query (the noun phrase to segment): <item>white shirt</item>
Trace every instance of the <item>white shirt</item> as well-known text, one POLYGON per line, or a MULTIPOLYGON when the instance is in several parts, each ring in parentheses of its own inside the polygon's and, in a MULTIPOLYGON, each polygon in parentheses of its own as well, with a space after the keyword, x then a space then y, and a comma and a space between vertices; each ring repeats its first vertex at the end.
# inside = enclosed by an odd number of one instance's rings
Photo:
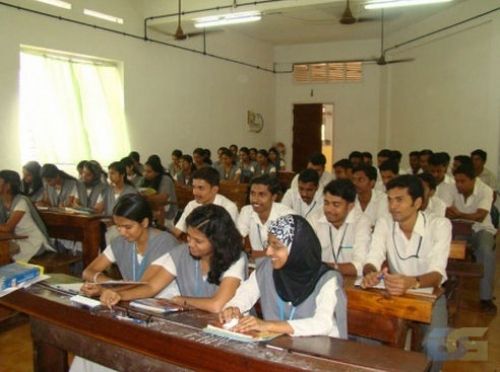
POLYGON ((440 198, 435 195, 430 198, 426 209, 425 210, 426 213, 431 213, 437 216, 441 217, 445 217, 447 205, 440 198))
POLYGON ((348 214, 344 223, 339 229, 329 223, 323 211, 317 212, 307 219, 315 231, 320 241, 322 249, 322 261, 329 263, 352 263, 358 272, 357 276, 361 276, 364 263, 369 250, 371 235, 371 223, 367 216, 353 208, 348 214))
MULTIPOLYGON (((228 277, 235 278, 244 281, 246 276, 246 263, 245 259, 244 254, 241 254, 239 259, 235 262, 222 274, 221 279, 228 277)), ((171 253, 167 253, 153 261, 151 265, 156 265, 160 266, 176 278, 177 274, 176 266, 170 254, 171 253)), ((202 279, 206 281, 207 277, 204 275, 202 279)))
MULTIPOLYGON (((218 205, 224 208, 230 215, 233 221, 236 223, 238 216, 238 209, 235 203, 230 200, 224 196, 219 194, 216 194, 213 204, 218 205)), ((196 208, 202 205, 195 200, 191 200, 186 206, 180 218, 175 227, 183 232, 187 232, 186 219, 188 215, 196 208)))
POLYGON ((283 204, 274 202, 272 205, 270 214, 265 224, 262 223, 257 213, 253 209, 251 205, 244 206, 241 211, 237 224, 238 229, 243 237, 249 236, 249 238, 252 250, 261 251, 265 250, 268 239, 268 228, 272 222, 281 217, 290 214, 296 214, 293 210, 283 204))
POLYGON ((457 191, 456 187, 453 196, 453 204, 460 212, 467 213, 474 213, 479 209, 488 211, 487 215, 482 222, 475 222, 472 226, 473 231, 476 232, 484 230, 496 235, 496 230, 492 223, 490 213, 488 212, 491 210, 493 199, 493 190, 483 182, 476 178, 473 193, 465 200, 464 196, 457 191))
POLYGON ((323 207, 323 193, 322 188, 317 190, 315 194, 313 199, 309 205, 304 202, 297 188, 289 188, 281 201, 281 203, 291 208, 298 214, 305 218, 319 210, 320 212, 323 207))
POLYGON ((391 271, 408 276, 417 276, 436 271, 442 275, 442 284, 446 279, 446 268, 450 249, 452 228, 450 220, 430 214, 419 212, 410 240, 406 238, 398 223, 394 222, 391 216, 378 220, 372 238, 370 250, 366 262, 372 264, 379 270, 383 262, 387 258, 391 271))
POLYGON ((364 211, 362 210, 360 202, 358 196, 356 196, 355 205, 355 209, 360 212, 366 215, 369 219, 372 226, 374 226, 378 219, 385 217, 389 215, 387 196, 385 193, 375 189, 372 189, 372 195, 370 200, 364 211))
MULTIPOLYGON (((294 331, 292 336, 300 336, 327 335, 331 337, 339 337, 337 326, 333 316, 337 300, 334 294, 338 287, 337 280, 334 276, 323 285, 316 299, 316 309, 314 315, 309 318, 290 320, 287 321, 294 331)), ((237 290, 234 297, 226 304, 224 308, 231 307, 235 307, 239 308, 241 313, 247 312, 251 309, 261 296, 256 276, 255 270, 246 281, 242 282, 240 286, 237 290)))
MULTIPOLYGON (((319 180, 319 185, 321 190, 330 182, 335 179, 334 175, 330 172, 324 171, 319 180)), ((298 188, 298 182, 299 174, 296 174, 292 181, 290 188, 298 188)))
POLYGON ((454 194, 456 189, 455 185, 447 182, 444 180, 439 184, 437 185, 435 195, 436 196, 444 202, 447 207, 451 206, 453 203, 454 194))

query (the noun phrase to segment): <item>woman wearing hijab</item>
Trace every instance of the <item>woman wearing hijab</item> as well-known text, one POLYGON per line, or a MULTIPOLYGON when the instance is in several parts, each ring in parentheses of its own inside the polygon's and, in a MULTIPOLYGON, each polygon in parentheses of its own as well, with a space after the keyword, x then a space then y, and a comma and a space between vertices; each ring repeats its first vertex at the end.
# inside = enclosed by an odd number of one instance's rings
POLYGON ((277 219, 269 227, 267 258, 238 289, 235 295, 226 305, 220 316, 221 322, 227 322, 234 318, 239 318, 239 323, 232 329, 237 332, 262 331, 284 333, 294 336, 328 335, 332 337, 347 338, 346 302, 341 275, 321 262, 321 245, 312 228, 305 219, 297 215, 287 215, 277 219), (260 298, 264 320, 251 316, 241 316, 252 308, 260 298))

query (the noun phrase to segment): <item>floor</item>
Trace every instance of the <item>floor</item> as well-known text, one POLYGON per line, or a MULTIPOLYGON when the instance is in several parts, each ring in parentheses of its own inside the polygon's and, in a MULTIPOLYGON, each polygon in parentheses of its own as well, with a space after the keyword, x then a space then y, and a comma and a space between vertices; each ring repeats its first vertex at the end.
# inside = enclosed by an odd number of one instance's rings
MULTIPOLYGON (((463 297, 463 306, 457 318, 456 327, 487 327, 488 331, 486 337, 488 344, 488 360, 485 362, 479 362, 449 361, 444 364, 443 371, 463 372, 490 371, 500 371, 500 316, 485 315, 479 312, 477 299, 478 281, 470 281, 466 286, 463 297)), ((31 341, 30 332, 28 324, 25 324, 0 332, 0 372, 24 372, 33 371, 32 360, 33 351, 31 341)), ((497 299, 496 303, 500 306, 500 270, 496 271, 496 287, 495 294, 497 299)), ((500 255, 496 256, 497 265, 500 263, 500 255)), ((500 247, 500 237, 497 242, 497 247, 500 247)))

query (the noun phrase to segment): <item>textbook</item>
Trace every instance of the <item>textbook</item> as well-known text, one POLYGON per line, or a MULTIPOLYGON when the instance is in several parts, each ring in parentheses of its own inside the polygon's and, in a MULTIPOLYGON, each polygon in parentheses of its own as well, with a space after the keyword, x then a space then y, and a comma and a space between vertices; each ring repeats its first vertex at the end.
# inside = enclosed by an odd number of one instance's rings
MULTIPOLYGON (((427 288, 410 289, 405 292, 408 294, 425 295, 429 296, 433 296, 434 291, 434 287, 425 287, 427 288)), ((385 285, 383 279, 375 286, 371 288, 381 289, 385 289, 385 285)), ((362 277, 358 277, 355 282, 355 286, 361 287, 362 280, 363 278, 362 277)))
POLYGON ((130 302, 130 306, 140 309, 158 313, 166 313, 177 312, 187 310, 181 306, 167 300, 168 299, 156 298, 146 298, 144 299, 135 300, 130 302))
POLYGON ((13 287, 17 287, 25 282, 35 279, 43 274, 43 268, 39 266, 18 262, 8 264, 0 267, 0 290, 2 290, 13 287))
POLYGON ((284 334, 280 333, 259 331, 253 331, 246 333, 237 332, 227 329, 223 328, 219 322, 215 323, 209 324, 203 329, 203 332, 214 335, 227 338, 238 341, 243 342, 262 342, 269 341, 284 334))

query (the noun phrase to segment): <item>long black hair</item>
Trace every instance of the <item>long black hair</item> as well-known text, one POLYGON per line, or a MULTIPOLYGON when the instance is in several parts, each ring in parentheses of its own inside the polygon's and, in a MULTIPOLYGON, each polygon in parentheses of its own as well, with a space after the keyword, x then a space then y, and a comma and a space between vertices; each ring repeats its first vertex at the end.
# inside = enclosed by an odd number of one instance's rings
POLYGON ((41 169, 40 173, 42 178, 52 179, 57 177, 58 176, 63 179, 67 179, 76 180, 76 178, 59 169, 53 164, 44 164, 41 169))
POLYGON ((43 186, 41 175, 41 167, 39 163, 35 161, 30 161, 23 166, 23 169, 29 173, 32 177, 32 184, 27 184, 23 178, 22 182, 22 188, 26 196, 31 196, 37 193, 43 186), (30 186, 32 190, 30 193, 30 186))
POLYGON ((197 229, 205 235, 212 245, 213 253, 210 262, 210 267, 207 279, 209 283, 219 285, 222 274, 235 262, 239 259, 243 249, 242 238, 236 226, 228 212, 223 207, 209 203, 208 205, 200 206, 194 209, 189 215, 186 220, 187 226, 197 229))
POLYGON ((123 177, 124 183, 127 184, 132 185, 132 183, 128 180, 127 176, 126 169, 125 165, 120 161, 115 161, 108 166, 108 170, 115 170, 119 175, 123 177))
POLYGON ((19 194, 20 192, 21 180, 19 175, 17 172, 10 170, 1 170, 0 173, 0 178, 4 180, 4 182, 10 185, 10 190, 12 195, 15 196, 19 194))
POLYGON ((115 216, 123 217, 136 222, 141 223, 145 218, 149 218, 148 219, 150 227, 153 221, 153 216, 151 208, 148 202, 144 197, 139 194, 127 194, 120 197, 117 201, 116 205, 114 206, 112 214, 115 216))
POLYGON ((166 173, 164 168, 159 157, 154 155, 150 156, 145 164, 146 166, 150 166, 157 175, 153 180, 148 180, 144 178, 141 186, 153 188, 154 190, 158 191, 162 178, 166 173))

